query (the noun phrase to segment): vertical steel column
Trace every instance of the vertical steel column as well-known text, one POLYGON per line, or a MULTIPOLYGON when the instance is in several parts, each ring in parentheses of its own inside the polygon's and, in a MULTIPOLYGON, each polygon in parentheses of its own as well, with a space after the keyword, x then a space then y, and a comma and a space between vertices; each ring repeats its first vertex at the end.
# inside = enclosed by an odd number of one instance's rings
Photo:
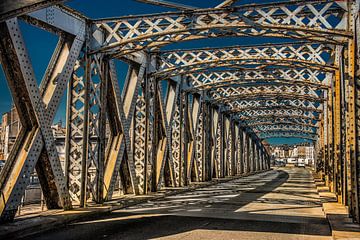
POLYGON ((329 92, 327 92, 328 99, 327 102, 327 106, 328 106, 326 110, 327 111, 327 115, 328 139, 328 149, 326 165, 327 167, 327 174, 326 183, 332 193, 334 190, 334 159, 335 155, 334 146, 334 106, 333 94, 334 82, 331 83, 331 88, 329 92))
POLYGON ((231 176, 235 176, 236 174, 236 159, 237 148, 236 150, 237 142, 237 135, 235 131, 235 124, 234 120, 230 118, 230 140, 231 138, 230 147, 230 174, 231 176))
MULTIPOLYGON (((187 145, 187 140, 188 136, 186 126, 187 119, 186 102, 186 95, 180 88, 179 99, 180 97, 179 101, 180 123, 180 144, 179 148, 180 152, 179 162, 178 163, 174 163, 175 165, 175 171, 178 171, 179 178, 178 183, 179 181, 179 186, 183 186, 187 185, 187 149, 186 151, 187 145)), ((177 161, 177 159, 174 160, 177 161)))
POLYGON ((174 116, 172 121, 171 128, 171 142, 173 158, 176 184, 178 186, 183 186, 183 184, 182 179, 183 181, 182 172, 183 172, 182 165, 183 156, 182 145, 183 129, 183 122, 181 117, 182 115, 182 93, 180 93, 177 98, 175 104, 174 116))
POLYGON ((258 143, 255 144, 256 156, 256 171, 259 171, 260 169, 260 160, 259 147, 258 143))
POLYGON ((238 174, 240 174, 240 175, 244 173, 244 145, 243 130, 239 122, 238 127, 239 149, 238 148, 239 153, 238 162, 238 174))
POLYGON ((225 123, 224 114, 223 114, 220 109, 219 116, 219 122, 218 120, 219 128, 219 144, 218 148, 219 154, 218 165, 219 173, 219 177, 222 178, 224 177, 224 167, 225 155, 224 157, 225 151, 225 147, 224 147, 226 143, 224 142, 225 140, 225 135, 224 131, 225 129, 225 123))
POLYGON ((219 119, 219 110, 214 108, 212 110, 212 153, 211 157, 212 157, 211 161, 212 167, 211 165, 212 176, 216 178, 219 178, 219 166, 220 152, 219 154, 220 138, 219 119))
POLYGON ((230 165, 231 159, 231 144, 232 146, 231 139, 230 125, 231 123, 229 117, 230 116, 224 115, 224 156, 223 172, 223 176, 229 176, 231 171, 231 163, 230 165))
POLYGON ((210 106, 207 102, 203 101, 203 116, 204 114, 203 121, 203 142, 202 146, 203 156, 203 181, 210 181, 212 177, 211 171, 212 153, 212 131, 213 133, 212 127, 212 123, 211 125, 212 119, 211 110, 210 106))
POLYGON ((354 32, 354 38, 348 39, 348 84, 345 85, 348 89, 348 104, 347 108, 348 112, 348 119, 347 124, 348 128, 347 137, 347 150, 348 162, 347 173, 348 171, 347 180, 347 188, 348 200, 347 202, 350 207, 350 213, 356 222, 360 222, 359 203, 359 185, 358 170, 359 164, 357 159, 359 155, 358 148, 357 128, 359 123, 357 121, 358 107, 357 103, 358 93, 357 78, 359 67, 358 41, 359 37, 358 36, 359 33, 358 28, 360 27, 359 20, 359 1, 354 1, 349 4, 351 4, 349 14, 349 31, 354 32))
POLYGON ((88 140, 87 136, 88 129, 89 87, 88 77, 90 74, 90 60, 86 53, 87 49, 84 49, 84 54, 82 55, 82 59, 78 59, 73 72, 72 78, 69 82, 68 88, 67 111, 67 127, 66 150, 67 182, 72 200, 79 201, 80 206, 85 206, 86 182, 87 169, 86 169, 88 140))
MULTIPOLYGON (((341 124, 342 126, 341 119, 342 119, 341 114, 342 110, 341 105, 341 92, 342 70, 335 70, 334 89, 333 87, 334 95, 334 146, 335 150, 334 155, 334 171, 333 175, 334 180, 333 187, 335 193, 337 194, 338 200, 341 204, 343 202, 342 193, 342 152, 342 147, 341 142, 342 137, 341 124)), ((341 45, 336 47, 335 61, 338 67, 342 69, 342 49, 341 45)))
POLYGON ((250 137, 251 145, 251 171, 252 173, 255 172, 256 168, 255 150, 255 142, 253 138, 254 137, 250 137))
POLYGON ((203 96, 202 95, 199 99, 199 107, 197 115, 197 122, 195 119, 195 127, 197 124, 197 126, 194 130, 195 138, 194 161, 196 161, 196 168, 198 179, 198 181, 204 181, 204 165, 205 151, 204 153, 205 132, 204 121, 206 121, 205 108, 203 100, 203 96))
POLYGON ((247 174, 250 172, 249 157, 250 159, 249 152, 249 137, 245 129, 244 132, 244 162, 244 173, 247 174))

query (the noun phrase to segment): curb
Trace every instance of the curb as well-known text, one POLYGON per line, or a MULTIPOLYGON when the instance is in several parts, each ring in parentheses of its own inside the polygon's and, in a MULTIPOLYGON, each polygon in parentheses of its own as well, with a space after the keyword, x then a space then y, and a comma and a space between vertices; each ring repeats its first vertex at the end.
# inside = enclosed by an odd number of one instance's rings
POLYGON ((187 187, 187 188, 175 190, 170 190, 159 195, 150 196, 150 197, 142 199, 129 199, 117 205, 115 204, 111 205, 111 204, 100 206, 93 206, 86 208, 58 212, 52 215, 50 211, 46 211, 48 215, 40 215, 20 220, 0 226, 0 239, 19 239, 51 230, 55 228, 63 227, 69 224, 84 220, 89 220, 105 216, 116 210, 122 209, 151 201, 162 199, 166 197, 193 191, 222 183, 224 183, 241 178, 270 171, 273 169, 269 169, 246 174, 217 179, 202 184, 196 183, 187 187))
POLYGON ((349 216, 348 212, 345 206, 337 202, 337 199, 335 195, 329 191, 324 182, 318 178, 313 174, 314 182, 322 204, 322 209, 329 224, 332 236, 332 239, 350 239, 348 240, 360 239, 360 225, 353 222, 353 221, 349 216), (318 185, 322 185, 321 187, 318 185))

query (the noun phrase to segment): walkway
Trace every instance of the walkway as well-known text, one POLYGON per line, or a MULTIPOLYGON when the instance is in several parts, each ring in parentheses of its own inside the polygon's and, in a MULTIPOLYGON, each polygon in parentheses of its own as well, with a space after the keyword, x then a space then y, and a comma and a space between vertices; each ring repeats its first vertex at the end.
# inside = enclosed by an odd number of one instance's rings
POLYGON ((115 211, 106 217, 90 221, 85 221, 73 224, 65 228, 31 237, 32 239, 137 239, 223 239, 331 239, 331 233, 326 219, 322 211, 321 204, 311 175, 308 170, 300 168, 283 168, 204 188, 131 207, 127 209, 115 211))

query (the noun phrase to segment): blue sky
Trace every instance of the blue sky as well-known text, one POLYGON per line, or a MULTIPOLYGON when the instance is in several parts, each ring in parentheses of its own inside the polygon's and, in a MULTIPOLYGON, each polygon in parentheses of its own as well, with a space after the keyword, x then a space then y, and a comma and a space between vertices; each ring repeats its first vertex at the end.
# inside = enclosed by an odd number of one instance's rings
MULTIPOLYGON (((94 0, 90 1, 78 0, 72 0, 65 4, 81 12, 91 18, 97 18, 121 16, 173 11, 173 9, 164 8, 141 3, 131 0, 94 0)), ((24 37, 37 79, 39 84, 58 40, 57 36, 21 22, 20 26, 24 37)), ((186 48, 209 47, 228 46, 235 45, 246 45, 256 43, 280 42, 278 39, 262 38, 245 38, 240 38, 209 39, 173 44, 165 47, 168 49, 186 48)), ((2 68, 0 74, 0 87, 1 91, 0 98, 0 113, 4 113, 10 109, 12 101, 2 68)), ((172 1, 203 8, 213 7, 222 2, 221 0, 206 1, 192 0, 174 0, 172 1)), ((64 124, 65 120, 66 98, 66 93, 61 102, 55 121, 61 120, 64 124)), ((300 139, 289 139, 269 139, 269 142, 274 144, 285 143, 292 144, 304 141, 300 139)), ((257 0, 258 1, 240 0, 240 4, 255 3, 266 3, 275 1, 257 0)), ((126 75, 126 65, 120 64, 118 68, 120 78, 126 75)))

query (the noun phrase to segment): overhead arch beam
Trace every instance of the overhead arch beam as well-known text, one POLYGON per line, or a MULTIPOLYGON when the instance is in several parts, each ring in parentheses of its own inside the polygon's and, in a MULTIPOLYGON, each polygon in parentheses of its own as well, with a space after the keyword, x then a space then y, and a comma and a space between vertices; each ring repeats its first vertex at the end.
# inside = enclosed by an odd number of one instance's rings
POLYGON ((320 119, 314 116, 310 116, 294 114, 263 114, 265 115, 249 116, 238 116, 238 119, 241 121, 251 121, 263 119, 274 119, 283 117, 288 118, 298 119, 314 121, 320 121, 320 119))
POLYGON ((235 46, 216 48, 199 48, 201 49, 173 50, 163 51, 159 53, 161 60, 160 71, 156 74, 162 75, 170 71, 179 72, 193 68, 198 68, 204 64, 209 65, 220 63, 243 60, 248 61, 255 60, 260 62, 275 62, 279 59, 279 62, 286 61, 291 65, 296 64, 305 65, 312 68, 319 68, 331 70, 338 67, 334 64, 327 64, 334 47, 329 47, 328 45, 316 43, 298 42, 293 43, 271 44, 267 44, 248 46, 235 46))
POLYGON ((187 70, 179 68, 180 71, 169 71, 164 74, 161 72, 156 72, 152 73, 153 76, 161 80, 162 79, 174 77, 179 76, 186 76, 189 74, 198 74, 207 71, 215 71, 226 69, 226 70, 243 72, 252 71, 257 71, 264 70, 268 72, 276 71, 278 69, 282 69, 286 70, 291 69, 301 70, 306 69, 310 69, 314 71, 323 71, 327 73, 333 74, 334 70, 329 68, 325 69, 317 66, 300 63, 294 63, 291 61, 281 60, 265 61, 258 61, 255 59, 248 59, 250 60, 226 61, 209 64, 203 64, 197 67, 187 69, 187 70))
POLYGON ((226 58, 211 60, 206 60, 193 63, 182 66, 174 66, 166 68, 161 69, 153 74, 155 76, 159 78, 172 77, 176 76, 204 70, 212 68, 225 67, 232 67, 245 70, 248 69, 260 69, 269 66, 287 67, 290 68, 308 68, 316 70, 320 70, 328 72, 333 72, 336 68, 333 66, 327 64, 323 64, 313 63, 307 61, 294 59, 285 58, 281 59, 273 58, 251 58, 234 57, 230 58, 226 58))
POLYGON ((291 131, 307 133, 312 134, 316 134, 315 130, 316 130, 315 128, 302 126, 296 125, 281 125, 277 124, 279 125, 268 125, 264 126, 260 125, 256 127, 253 128, 253 130, 256 134, 261 133, 263 133, 275 131, 291 131))
POLYGON ((287 121, 279 121, 275 122, 269 121, 262 122, 258 121, 260 122, 255 122, 247 124, 242 124, 242 126, 253 128, 258 127, 256 126, 261 126, 278 125, 290 125, 301 126, 313 128, 317 128, 320 127, 316 124, 306 123, 295 122, 287 121))
POLYGON ((272 138, 300 138, 314 141, 318 139, 318 136, 314 134, 306 134, 299 132, 267 132, 269 133, 259 134, 258 136, 261 140, 272 138))
POLYGON ((237 78, 239 79, 228 78, 230 79, 224 79, 224 80, 212 83, 202 84, 185 88, 183 89, 186 91, 210 90, 211 90, 224 87, 230 87, 256 85, 256 84, 269 85, 271 84, 276 85, 291 85, 308 86, 314 89, 328 89, 331 87, 330 86, 323 84, 319 83, 315 83, 308 81, 304 81, 293 79, 268 78, 257 78, 247 79, 241 78, 243 79, 237 78))
POLYGON ((162 14, 157 14, 101 19, 95 20, 93 28, 94 43, 92 47, 92 53, 101 52, 116 56, 148 48, 158 47, 175 42, 215 37, 236 36, 260 36, 292 38, 319 42, 334 43, 338 44, 346 41, 353 34, 346 30, 346 17, 347 7, 346 2, 332 1, 293 1, 283 3, 254 5, 253 4, 230 8, 192 10, 162 14))
POLYGON ((312 112, 321 113, 324 111, 321 109, 313 108, 309 107, 293 106, 280 105, 276 106, 256 106, 252 107, 236 108, 231 108, 228 110, 224 112, 227 113, 237 113, 245 111, 249 111, 268 110, 278 110, 282 109, 287 110, 298 110, 306 112, 312 112))
POLYGON ((280 115, 289 116, 294 115, 299 116, 316 117, 317 115, 311 112, 306 112, 299 110, 295 110, 275 109, 270 109, 268 110, 253 110, 238 112, 237 114, 240 118, 247 117, 251 117, 271 115, 280 115))
POLYGON ((303 118, 300 116, 297 118, 295 118, 291 116, 283 116, 275 117, 270 115, 268 116, 261 116, 261 118, 257 118, 249 119, 241 121, 240 122, 241 125, 247 125, 251 126, 253 125, 271 122, 272 123, 280 123, 285 122, 283 123, 288 123, 288 122, 302 125, 303 124, 307 125, 308 124, 313 124, 317 125, 318 124, 318 120, 315 120, 311 118, 307 117, 303 118))
POLYGON ((253 70, 240 71, 236 69, 216 70, 218 69, 208 69, 204 71, 195 73, 190 73, 186 75, 187 81, 194 86, 200 86, 208 84, 213 84, 220 83, 224 81, 233 81, 239 79, 245 80, 260 79, 269 79, 267 80, 276 79, 289 80, 296 81, 309 82, 317 84, 321 83, 325 85, 330 85, 330 81, 333 75, 320 70, 306 69, 284 68, 275 68, 270 70, 265 69, 253 70))
POLYGON ((304 101, 295 99, 293 100, 278 100, 271 99, 267 100, 253 100, 249 101, 245 100, 240 101, 236 101, 231 104, 229 104, 229 109, 234 108, 242 108, 253 107, 272 106, 292 106, 308 108, 312 108, 318 110, 322 109, 322 105, 321 104, 317 104, 310 101, 304 101))
POLYGON ((325 99, 320 97, 316 97, 302 94, 290 93, 279 93, 269 92, 265 92, 263 93, 255 93, 243 94, 227 96, 222 96, 218 95, 217 97, 210 100, 210 102, 215 103, 225 103, 238 100, 259 100, 274 99, 278 100, 283 99, 295 100, 295 99, 312 101, 313 102, 321 102, 325 101, 325 99))
POLYGON ((306 131, 288 130, 265 130, 267 131, 259 132, 257 133, 258 137, 260 134, 260 138, 262 138, 261 135, 277 133, 288 133, 301 134, 312 135, 316 136, 318 135, 314 132, 306 131))

